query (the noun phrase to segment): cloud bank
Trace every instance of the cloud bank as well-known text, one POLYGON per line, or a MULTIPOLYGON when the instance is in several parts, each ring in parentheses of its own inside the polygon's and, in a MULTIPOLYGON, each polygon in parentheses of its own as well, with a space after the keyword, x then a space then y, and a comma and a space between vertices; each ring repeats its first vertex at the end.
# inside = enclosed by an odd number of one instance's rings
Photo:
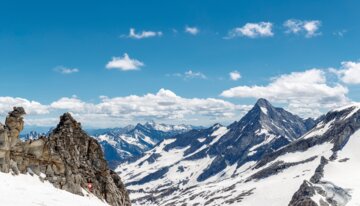
POLYGON ((347 98, 348 88, 339 84, 332 85, 327 81, 325 72, 319 69, 311 69, 303 72, 294 72, 274 77, 268 85, 240 86, 228 89, 222 92, 221 96, 229 98, 265 98, 276 103, 283 103, 290 111, 303 116, 309 116, 316 117, 323 113, 323 109, 331 109, 348 103, 351 101, 347 98))
POLYGON ((54 126, 54 122, 61 113, 66 112, 70 112, 84 125, 90 127, 114 127, 126 124, 150 120, 178 123, 197 123, 200 121, 204 124, 238 119, 245 112, 251 108, 251 106, 245 105, 238 105, 221 99, 211 98, 187 98, 179 96, 170 90, 165 89, 161 89, 156 93, 149 93, 142 96, 134 95, 110 98, 111 97, 101 96, 98 103, 87 102, 82 100, 75 96, 71 97, 63 97, 49 104, 42 104, 37 102, 19 98, 5 97, 0 97, 0 113, 3 117, 11 110, 13 106, 23 106, 28 114, 26 118, 26 124, 41 126, 54 126))

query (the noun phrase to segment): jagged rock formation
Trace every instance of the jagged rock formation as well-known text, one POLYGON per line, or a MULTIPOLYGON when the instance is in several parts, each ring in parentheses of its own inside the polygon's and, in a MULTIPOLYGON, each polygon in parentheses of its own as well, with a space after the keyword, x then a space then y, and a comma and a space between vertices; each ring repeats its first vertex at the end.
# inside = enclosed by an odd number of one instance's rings
POLYGON ((94 139, 88 136, 81 128, 81 124, 75 121, 69 113, 66 113, 60 117, 60 122, 48 137, 41 137, 36 140, 29 140, 25 142, 21 142, 18 136, 24 125, 22 115, 26 114, 23 108, 16 107, 13 111, 9 113, 4 125, 0 125, 0 168, 2 172, 12 172, 15 174, 28 172, 37 174, 40 177, 50 182, 56 187, 79 195, 83 195, 83 189, 87 188, 88 183, 92 182, 92 186, 91 192, 101 199, 106 200, 110 205, 121 206, 131 205, 127 192, 118 175, 112 171, 109 170, 99 143, 94 139))

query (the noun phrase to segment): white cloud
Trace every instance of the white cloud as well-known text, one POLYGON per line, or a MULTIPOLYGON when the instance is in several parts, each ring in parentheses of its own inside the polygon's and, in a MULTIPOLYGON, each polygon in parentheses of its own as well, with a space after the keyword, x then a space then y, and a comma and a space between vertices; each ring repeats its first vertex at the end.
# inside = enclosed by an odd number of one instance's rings
POLYGON ((242 36, 243 36, 251 38, 264 37, 270 37, 274 35, 274 34, 272 31, 273 24, 269 22, 261 22, 257 23, 247 23, 242 27, 238 27, 231 30, 229 32, 227 37, 224 38, 229 39, 237 37, 242 36))
POLYGON ((163 35, 164 34, 160 31, 142 31, 138 33, 137 34, 134 28, 130 28, 129 34, 126 36, 123 35, 122 37, 126 37, 136 39, 141 39, 154 37, 158 36, 159 37, 163 35))
POLYGON ((207 79, 207 76, 204 74, 200 72, 195 72, 191 70, 189 70, 183 73, 179 73, 167 74, 167 76, 171 76, 178 77, 185 79, 185 80, 190 79, 207 79))
POLYGON ((241 76, 240 72, 236 71, 233 71, 229 73, 230 79, 234 81, 236 81, 240 79, 241 77, 241 76))
POLYGON ((35 101, 31 101, 23 98, 5 97, 0 97, 0 115, 5 115, 10 111, 12 111, 12 108, 16 106, 21 106, 25 108, 27 114, 36 114, 34 115, 41 114, 48 114, 49 112, 49 107, 40 103, 35 101))
POLYGON ((344 83, 351 84, 360 84, 360 62, 345 61, 347 62, 341 62, 342 67, 338 70, 334 69, 330 69, 330 71, 338 75, 338 76, 344 83))
POLYGON ((348 88, 338 84, 331 86, 327 83, 324 71, 317 69, 312 69, 302 72, 295 72, 288 74, 286 74, 273 78, 269 84, 265 86, 240 86, 229 89, 222 92, 220 96, 231 98, 265 98, 271 101, 286 104, 288 109, 303 116, 313 116, 315 117, 323 112, 322 110, 333 108, 349 103, 349 99, 347 98, 348 88))
POLYGON ((196 78, 205 79, 207 78, 206 75, 202 74, 204 73, 198 72, 194 72, 191 70, 187 71, 185 73, 185 78, 187 79, 191 79, 196 78))
POLYGON ((31 126, 51 127, 53 127, 57 125, 59 121, 59 117, 41 117, 33 118, 26 115, 24 119, 25 124, 31 126))
POLYGON ((201 31, 196 27, 192 27, 186 26, 185 28, 185 32, 190 34, 192 35, 196 35, 201 31))
POLYGON ((109 69, 117 69, 123 71, 127 71, 136 70, 140 69, 140 67, 144 66, 144 63, 140 61, 135 59, 131 59, 127 53, 125 53, 123 57, 113 57, 112 60, 107 63, 106 68, 109 69))
POLYGON ((343 37, 347 32, 348 31, 344 29, 339 31, 333 32, 333 35, 340 37, 343 37))
POLYGON ((321 34, 319 31, 321 25, 321 21, 317 20, 304 21, 296 19, 290 19, 286 21, 283 24, 286 29, 286 33, 291 33, 295 34, 304 33, 305 35, 305 37, 309 38, 320 35, 321 34))
POLYGON ((76 97, 70 97, 72 98, 64 97, 50 104, 50 106, 52 109, 56 109, 73 111, 80 112, 85 110, 86 108, 85 109, 86 104, 76 97))
POLYGON ((70 68, 62 66, 58 66, 54 68, 54 71, 58 72, 62 74, 70 74, 79 72, 80 70, 76 68, 70 68))

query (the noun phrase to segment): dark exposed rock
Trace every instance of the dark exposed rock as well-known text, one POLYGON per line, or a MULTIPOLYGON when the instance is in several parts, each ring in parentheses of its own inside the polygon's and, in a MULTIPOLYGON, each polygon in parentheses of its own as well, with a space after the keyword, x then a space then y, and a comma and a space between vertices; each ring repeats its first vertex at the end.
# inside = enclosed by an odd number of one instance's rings
POLYGON ((338 160, 338 162, 346 162, 350 159, 348 158, 345 158, 338 160))
POLYGON ((311 183, 304 181, 297 192, 294 194, 289 204, 289 206, 318 206, 311 198, 312 196, 316 194, 315 190, 311 185, 311 183))
POLYGON ((274 163, 268 167, 265 168, 261 170, 249 177, 246 181, 249 182, 247 181, 262 179, 276 174, 290 167, 294 166, 308 162, 310 162, 317 158, 317 156, 313 156, 305 160, 297 162, 286 163, 286 162, 279 161, 274 163))
POLYGON ((10 139, 10 145, 11 147, 15 145, 19 140, 18 136, 23 129, 24 127, 24 123, 23 118, 22 116, 26 114, 23 108, 21 107, 15 107, 14 106, 13 111, 9 112, 9 114, 6 119, 5 124, 7 126, 8 130, 8 135, 10 139))
POLYGON ((319 166, 316 168, 315 173, 310 179, 310 182, 314 183, 318 183, 320 180, 324 175, 324 168, 325 166, 328 162, 328 160, 324 157, 322 155, 321 160, 319 166))
POLYGON ((94 139, 88 136, 81 128, 81 124, 75 121, 69 113, 66 113, 60 117, 60 122, 48 137, 41 137, 35 140, 29 140, 25 142, 21 142, 18 136, 23 127, 24 123, 22 117, 25 113, 24 109, 16 107, 9 115, 6 119, 5 126, 0 125, 0 142, 2 142, 0 150, 0 168, 2 172, 25 173, 36 174, 49 181, 56 187, 79 195, 83 195, 82 189, 87 189, 88 182, 93 184, 91 192, 99 198, 107 201, 110 205, 119 206, 125 206, 130 205, 129 196, 119 176, 114 172, 109 170, 99 143, 94 139))
POLYGON ((256 188, 252 188, 252 189, 245 191, 241 193, 235 197, 233 197, 229 199, 224 202, 226 204, 232 204, 236 202, 240 203, 246 196, 251 196, 249 195, 253 194, 253 192, 255 189, 256 188))

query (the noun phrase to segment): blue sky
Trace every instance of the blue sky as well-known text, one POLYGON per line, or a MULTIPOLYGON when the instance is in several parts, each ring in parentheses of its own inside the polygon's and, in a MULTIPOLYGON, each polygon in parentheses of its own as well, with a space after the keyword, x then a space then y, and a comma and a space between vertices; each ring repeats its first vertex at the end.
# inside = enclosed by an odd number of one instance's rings
POLYGON ((226 123, 239 119, 260 96, 303 116, 316 116, 330 109, 359 100, 359 83, 356 79, 360 73, 359 54, 360 46, 359 1, 279 1, 254 0, 250 1, 214 1, 57 1, 2 1, 0 8, 0 60, 1 82, 0 114, 5 115, 10 105, 23 105, 29 112, 28 123, 39 125, 56 122, 57 115, 64 111, 72 112, 89 127, 102 126, 113 126, 152 119, 164 122, 177 123, 210 124, 218 121, 226 123), (160 105, 168 94, 174 106, 160 105), (230 79, 230 72, 238 72, 241 77, 235 80, 230 79), (113 66, 108 66, 112 59, 122 60, 127 53, 128 61, 113 61, 113 66), (147 101, 156 101, 156 105, 143 105, 147 101), (147 98, 147 94, 155 95, 156 100, 147 98), (128 100, 134 94, 138 100, 128 100), (300 79, 306 83, 294 82, 300 79), (129 34, 134 29, 133 35, 129 34))

